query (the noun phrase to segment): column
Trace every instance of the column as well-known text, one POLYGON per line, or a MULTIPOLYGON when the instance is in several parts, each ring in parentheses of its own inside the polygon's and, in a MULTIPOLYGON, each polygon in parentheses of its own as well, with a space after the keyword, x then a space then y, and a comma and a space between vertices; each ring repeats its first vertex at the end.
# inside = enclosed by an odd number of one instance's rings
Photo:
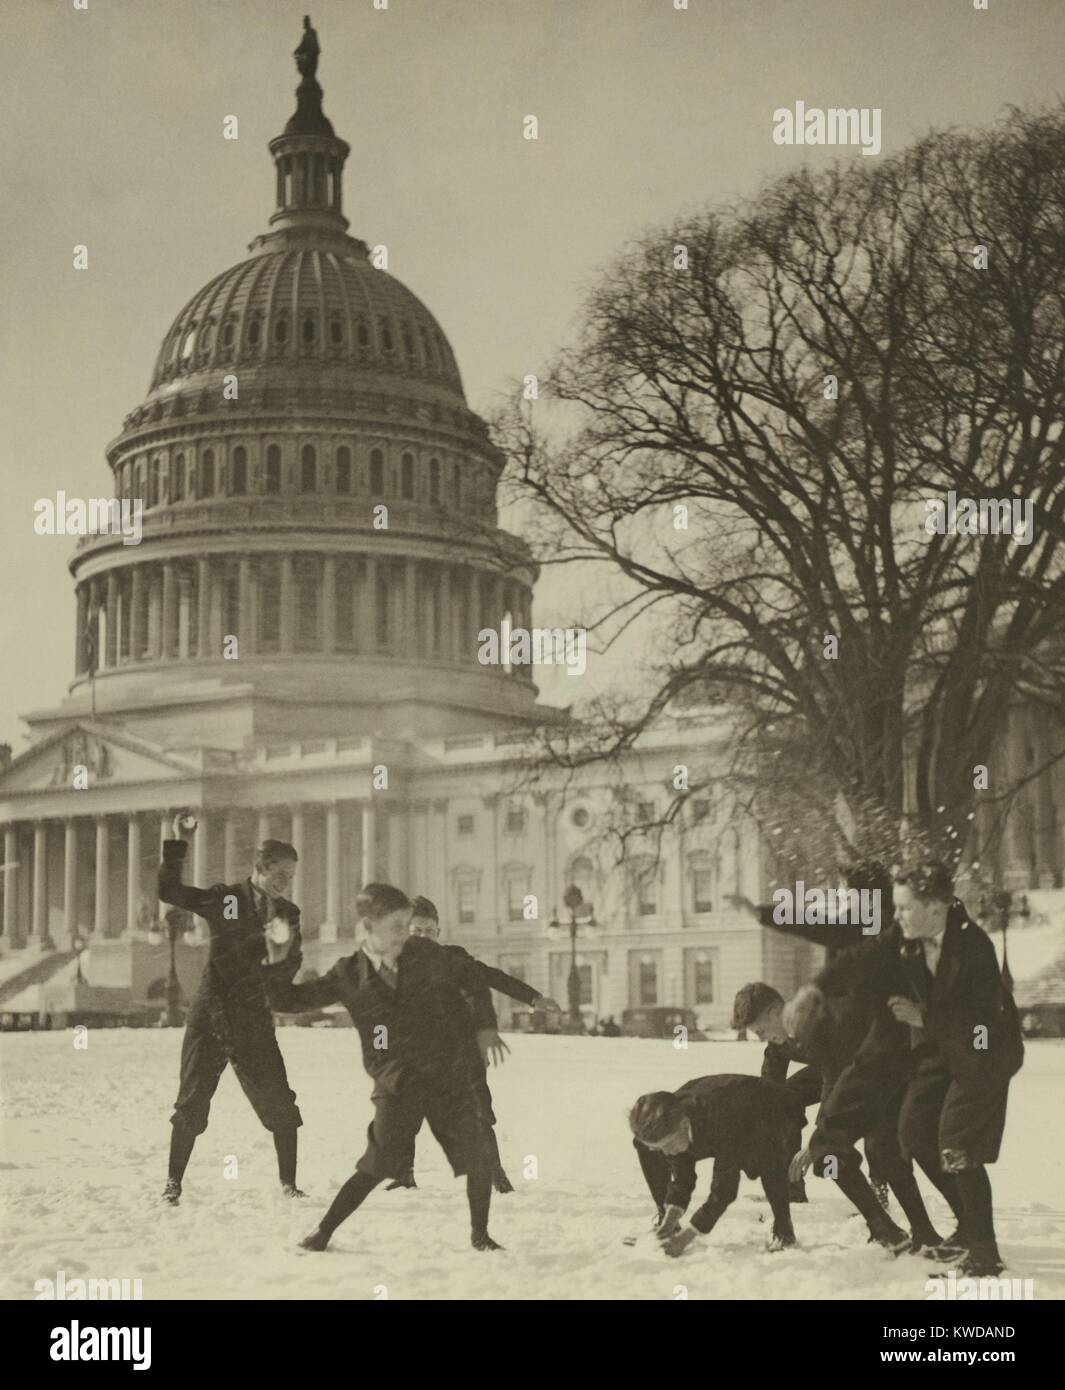
POLYGON ((286 554, 281 557, 280 590, 280 638, 279 647, 282 654, 293 651, 294 641, 294 572, 293 555, 286 554))
POLYGON ((40 948, 51 947, 48 938, 47 861, 47 822, 37 821, 34 825, 34 856, 33 879, 32 928, 33 936, 40 948))
POLYGON ((489 600, 490 608, 488 625, 498 631, 504 609, 504 582, 501 576, 493 575, 490 580, 489 593, 489 600))
POLYGON ((19 884, 17 855, 18 851, 18 839, 15 824, 7 824, 4 828, 4 852, 3 871, 4 879, 3 935, 7 950, 19 944, 17 940, 17 892, 19 884))
POLYGON ((319 644, 321 651, 328 653, 333 652, 335 645, 336 617, 336 558, 327 554, 322 560, 322 581, 319 617, 320 621, 319 644))
POLYGON ((127 894, 126 931, 130 936, 138 929, 140 922, 140 906, 142 890, 141 857, 141 827, 138 815, 134 812, 129 815, 127 823, 127 894))
POLYGON ((467 576, 468 582, 468 594, 466 620, 466 631, 463 635, 463 652, 475 660, 479 646, 477 634, 482 627, 482 616, 480 608, 480 587, 478 570, 470 569, 467 576))
MULTIPOLYGON (((172 836, 171 815, 167 809, 159 812, 160 817, 158 859, 162 860, 164 842, 172 836)), ((164 920, 171 906, 159 900, 157 907, 157 917, 161 924, 164 920)))
POLYGON ((212 566, 214 581, 209 588, 210 597, 209 634, 210 655, 216 659, 222 657, 223 637, 227 635, 224 630, 225 595, 229 584, 229 567, 224 560, 216 568, 212 566))
POLYGON ((104 664, 108 667, 113 667, 117 664, 118 608, 118 576, 116 570, 111 570, 106 576, 106 624, 104 664))
POLYGON ((367 799, 360 802, 361 822, 361 887, 375 880, 376 868, 376 816, 372 800, 367 799))
POLYGON ((190 573, 183 568, 178 571, 177 586, 176 654, 180 660, 186 660, 191 654, 195 645, 193 626, 192 595, 192 582, 190 573))
POLYGON ((377 647, 377 618, 376 614, 377 592, 377 563, 375 559, 367 557, 364 562, 364 570, 359 613, 360 626, 358 638, 358 649, 362 654, 373 653, 377 647))
POLYGON ((400 652, 411 657, 416 657, 420 654, 421 648, 417 585, 418 575, 417 561, 409 559, 405 562, 404 585, 404 629, 402 641, 396 645, 400 652))
POLYGON ((325 919, 321 926, 319 940, 332 942, 337 940, 339 916, 340 882, 340 816, 338 803, 333 802, 326 805, 326 898, 325 919))
POLYGON ((253 654, 256 646, 257 628, 257 617, 253 585, 252 566, 250 558, 246 556, 239 560, 239 616, 238 649, 241 655, 253 654))
POLYGON ((96 829, 94 933, 99 940, 108 935, 110 900, 110 872, 108 823, 106 816, 97 816, 96 821, 96 829))
POLYGON ((161 629, 160 655, 162 659, 169 659, 175 656, 177 652, 178 622, 178 577, 174 563, 169 560, 163 563, 161 629))
POLYGON ((297 805, 292 808, 290 819, 290 842, 297 853, 297 864, 292 883, 292 899, 299 907, 302 903, 304 879, 305 835, 305 817, 302 805, 297 805))
POLYGON ((89 596, 87 584, 78 584, 76 593, 77 601, 75 644, 75 675, 82 674, 87 668, 88 661, 87 640, 87 630, 89 607, 89 596))
POLYGON ((76 821, 72 818, 68 818, 65 823, 64 856, 64 926, 68 946, 72 942, 77 930, 77 830, 76 821))
POLYGON ((235 810, 226 810, 224 828, 224 864, 223 875, 226 882, 232 882, 236 877, 238 872, 237 859, 237 823, 235 810))
POLYGON ((141 658, 145 646, 143 630, 145 614, 144 593, 144 566, 139 563, 132 566, 131 579, 129 622, 129 660, 134 663, 141 658))
POLYGON ((440 610, 441 628, 439 638, 440 654, 443 660, 449 661, 454 659, 454 617, 452 597, 452 570, 450 565, 445 564, 440 566, 438 573, 440 588, 440 610))
POLYGON ((209 557, 199 557, 197 564, 197 630, 196 655, 201 660, 220 655, 220 651, 211 649, 210 629, 211 569, 209 557))

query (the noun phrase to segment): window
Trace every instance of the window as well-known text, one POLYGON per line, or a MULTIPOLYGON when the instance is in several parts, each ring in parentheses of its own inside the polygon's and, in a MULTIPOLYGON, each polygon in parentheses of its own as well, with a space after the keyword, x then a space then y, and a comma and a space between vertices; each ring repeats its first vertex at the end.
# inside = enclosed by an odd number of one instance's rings
POLYGON ((370 343, 370 336, 368 327, 365 322, 359 321, 356 334, 358 345, 364 348, 368 347, 370 343))
POLYGON ((319 590, 317 562, 311 557, 297 557, 294 569, 295 609, 295 625, 294 644, 297 650, 306 651, 317 650, 319 646, 319 590))
POLYGON ((595 892, 595 871, 591 860, 586 857, 580 857, 572 861, 567 880, 581 891, 584 907, 578 910, 578 919, 583 920, 592 912, 595 892))
POLYGON ((196 337, 195 330, 191 329, 185 336, 181 352, 182 359, 186 361, 191 357, 194 349, 196 337))
POLYGON ((712 958, 700 955, 695 958, 693 965, 694 1005, 712 1004, 714 1000, 714 964, 712 958))
POLYGON ((272 559, 268 561, 264 558, 259 565, 259 649, 264 652, 276 652, 280 645, 280 615, 281 605, 280 582, 280 572, 277 562, 272 559))
POLYGON ((131 497, 132 481, 132 471, 131 464, 127 462, 122 469, 122 496, 127 499, 131 497))
POLYGON ((477 897, 476 881, 471 878, 459 880, 457 887, 458 909, 458 917, 460 924, 468 925, 474 923, 476 919, 477 897))
POLYGON ((520 808, 508 808, 505 820, 505 827, 506 833, 515 834, 522 834, 525 830, 525 809, 520 808))
POLYGON ((507 916, 509 921, 515 922, 524 920, 524 900, 528 890, 528 876, 525 871, 509 873, 506 879, 507 916))
POLYGON ((160 467, 158 458, 154 458, 150 463, 148 475, 149 479, 148 500, 147 504, 149 508, 158 504, 160 496, 160 467))
POLYGON ((334 630, 336 646, 341 649, 352 650, 355 646, 355 624, 354 620, 355 588, 355 570, 354 561, 342 560, 336 565, 335 584, 335 626, 334 630))
POLYGON ((579 982, 579 990, 578 1003, 582 1006, 591 1006, 593 1002, 593 976, 591 964, 579 963, 577 967, 579 982))
POLYGON ((349 447, 341 445, 336 451, 335 488, 337 493, 348 494, 351 490, 351 451, 349 447))
POLYGON ((239 497, 247 492, 247 452, 245 446, 236 446, 233 451, 231 463, 230 494, 239 497))
POLYGON ((637 903, 637 912, 639 916, 655 916, 658 910, 658 877, 655 863, 647 862, 637 866, 634 873, 637 903))
POLYGON ((316 491, 317 474, 316 451, 311 445, 304 445, 301 451, 301 492, 310 493, 316 491))
POLYGON ((370 492, 378 496, 384 492, 384 459, 381 451, 376 449, 371 452, 370 461, 370 492))
POLYGON ((266 453, 264 484, 264 492, 269 493, 281 493, 281 453, 280 446, 273 444, 268 446, 266 453))
POLYGON ((713 911, 713 875, 710 868, 697 868, 694 872, 692 877, 693 891, 693 905, 695 913, 707 913, 713 911))
POLYGON ((235 327, 233 321, 227 321, 223 327, 222 336, 222 342, 224 346, 228 348, 233 345, 235 334, 235 327))
POLYGON ((343 344, 344 338, 344 334, 342 322, 335 318, 330 321, 330 341, 332 345, 339 346, 343 344))
POLYGON ((301 332, 302 340, 305 345, 312 345, 316 339, 316 324, 313 316, 308 315, 303 319, 301 332))
POLYGON ((439 505, 440 499, 440 466, 438 458, 431 458, 429 465, 429 500, 431 505, 439 505))
POLYGON ((258 346, 261 336, 261 322, 257 317, 250 322, 248 329, 248 341, 250 346, 258 346))
POLYGON ((286 319, 282 318, 275 323, 274 338, 275 342, 279 345, 284 345, 288 339, 288 325, 286 319))
POLYGON ((172 498, 176 501, 185 499, 185 462, 183 454, 177 454, 173 463, 172 498))
POLYGON ((402 456, 401 465, 401 495, 404 500, 415 500, 415 484, 414 461, 412 454, 406 453, 402 456))
POLYGON ((408 329, 404 326, 402 333, 404 349, 409 359, 413 360, 415 357, 415 348, 413 339, 408 329))
POLYGON ((387 318, 381 320, 381 337, 383 346, 385 351, 389 352, 393 351, 394 345, 390 322, 387 318))
POLYGON ((461 836, 473 836, 475 827, 475 817, 471 814, 462 814, 457 817, 457 833, 461 836))
POLYGON ((643 955, 638 960, 636 969, 637 983, 637 1004, 642 1005, 655 1005, 658 1000, 658 968, 656 958, 650 955, 643 955))

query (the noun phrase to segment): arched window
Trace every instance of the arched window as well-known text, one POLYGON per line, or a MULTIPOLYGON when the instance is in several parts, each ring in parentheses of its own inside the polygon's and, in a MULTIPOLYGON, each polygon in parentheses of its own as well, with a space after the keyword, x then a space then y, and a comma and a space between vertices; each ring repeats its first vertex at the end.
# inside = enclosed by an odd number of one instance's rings
POLYGON ((215 462, 213 450, 207 449, 202 453, 200 472, 200 483, 199 496, 204 497, 210 497, 214 495, 215 487, 215 475, 214 466, 215 462))
POLYGON ((412 454, 406 453, 402 456, 401 465, 401 495, 404 500, 415 500, 415 483, 414 460, 412 454))
POLYGON ((408 328, 404 325, 402 333, 404 349, 409 359, 413 361, 415 357, 415 348, 412 336, 408 328))
POLYGON ((370 459, 370 489, 372 494, 379 497, 384 491, 384 460, 382 451, 376 449, 371 452, 370 459))
POLYGON ((247 452, 245 446, 236 446, 233 451, 232 458, 230 486, 230 495, 239 496, 244 495, 247 490, 247 452))
POLYGON ((225 323, 222 334, 222 342, 224 346, 228 348, 233 345, 235 334, 235 324, 230 320, 225 323))
POLYGON ((281 450, 278 444, 270 444, 266 451, 264 479, 264 492, 269 493, 281 493, 281 450))
POLYGON ((440 466, 438 458, 431 458, 429 465, 429 500, 432 505, 438 505, 440 501, 440 466))
POLYGON ((149 477, 149 492, 148 507, 159 505, 161 497, 161 464, 159 458, 155 457, 151 461, 149 477))
POLYGON ((338 346, 342 345, 344 341, 344 332, 342 323, 339 319, 335 318, 330 321, 330 341, 333 345, 338 346))
POLYGON ((451 470, 451 485, 450 490, 452 503, 456 506, 460 505, 461 500, 460 473, 458 462, 453 462, 451 470))
POLYGON ((248 329, 248 343, 253 347, 259 344, 261 336, 261 322, 257 317, 251 320, 248 329))
POLYGON ((183 454, 179 453, 174 459, 172 473, 172 486, 171 491, 173 501, 183 500, 185 496, 185 459, 183 454))
POLYGON ((181 351, 182 360, 186 361, 191 358, 194 349, 196 337, 195 329, 191 328, 185 336, 181 351))
POLYGON ((338 446, 336 454, 335 467, 335 489, 337 493, 348 494, 351 490, 351 450, 347 445, 338 446))
POLYGON ((316 340, 316 324, 313 316, 307 315, 302 322, 301 332, 302 340, 305 345, 312 345, 316 340))
POLYGON ((357 341, 359 346, 364 348, 369 346, 370 342, 370 336, 368 326, 364 321, 359 321, 357 329, 357 341))
POLYGON ((317 480, 316 450, 310 445, 304 445, 301 451, 301 462, 300 485, 301 491, 305 493, 312 493, 316 490, 317 480))
POLYGON ((383 347, 386 352, 391 352, 394 348, 393 338, 389 319, 385 318, 381 320, 381 334, 383 347))
POLYGON ((274 334, 275 343, 279 345, 284 345, 288 339, 288 326, 286 318, 279 318, 275 325, 274 334))

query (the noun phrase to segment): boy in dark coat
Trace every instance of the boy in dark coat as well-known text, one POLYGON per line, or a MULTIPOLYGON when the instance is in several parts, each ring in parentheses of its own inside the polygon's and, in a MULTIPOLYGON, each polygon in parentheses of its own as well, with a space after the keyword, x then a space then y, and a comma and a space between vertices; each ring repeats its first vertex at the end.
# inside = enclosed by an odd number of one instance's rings
POLYGON ((761 1075, 793 1089, 806 1107, 816 1100, 820 1104, 811 1139, 793 1158, 789 1170, 793 1202, 797 1200, 794 1189, 800 1175, 812 1166, 819 1176, 830 1175, 866 1221, 871 1240, 898 1254, 942 1242, 932 1225, 909 1164, 901 1157, 896 1138, 898 1110, 907 1074, 897 1048, 886 1056, 876 1051, 867 1063, 861 1050, 873 1025, 874 1012, 866 1001, 850 996, 830 1001, 810 1025, 801 1044, 787 1032, 784 999, 766 984, 745 985, 736 998, 733 1022, 767 1041, 761 1075), (891 1219, 863 1174, 854 1143, 863 1138, 870 1171, 879 1173, 895 1194, 912 1227, 909 1235, 891 1219), (794 1060, 809 1064, 787 1079, 787 1069, 794 1060), (819 1084, 814 1096, 814 1077, 819 1084))
MULTIPOLYGON (((439 944, 440 928, 438 911, 432 901, 422 896, 413 898, 413 912, 409 929, 411 934, 437 943, 444 950, 478 967, 484 984, 489 988, 533 1007, 559 1012, 558 1004, 521 980, 475 959, 459 944, 439 944)), ((501 1162, 494 1130, 495 1120, 491 1093, 488 1086, 486 1068, 479 1068, 479 1090, 482 1107, 492 1129, 491 1139, 494 1152, 493 1167, 493 1186, 498 1193, 505 1194, 514 1190, 501 1162)), ((403 1177, 390 1183, 387 1190, 416 1187, 412 1155, 409 1170, 403 1177)))
POLYGON ((1023 1062, 1023 1045, 1016 1010, 1003 982, 994 946, 954 897, 951 871, 939 861, 924 860, 896 878, 894 904, 899 931, 836 958, 792 1002, 790 1024, 801 1036, 828 996, 851 990, 865 991, 887 1004, 895 1019, 909 1029, 912 1070, 901 1101, 898 1138, 903 1152, 927 1168, 937 1166, 952 1182, 960 1227, 938 1254, 961 1256, 961 1272, 976 1277, 997 1274, 1002 1268, 994 1231, 991 1189, 985 1165, 996 1161, 1004 1128, 1009 1082, 1023 1062))
POLYGON ((477 962, 442 950, 428 940, 408 935, 412 904, 402 891, 386 884, 370 884, 359 894, 357 909, 366 931, 365 944, 351 956, 340 959, 324 977, 294 985, 300 958, 276 959, 281 953, 270 944, 271 964, 265 971, 270 999, 277 1010, 294 1011, 343 1003, 360 1035, 364 1067, 373 1079, 374 1117, 368 1131, 368 1144, 354 1175, 344 1183, 318 1228, 301 1242, 303 1249, 323 1251, 336 1228, 387 1178, 401 1178, 409 1167, 416 1134, 425 1119, 444 1150, 456 1176, 466 1175, 473 1246, 480 1250, 500 1249, 487 1233, 492 1183, 491 1121, 483 1102, 483 1070, 489 1056, 501 1062, 504 1048, 496 1030, 496 1017, 477 962))
POLYGON ((637 1156, 656 1207, 656 1236, 669 1256, 679 1256, 698 1236, 708 1234, 737 1195, 741 1173, 760 1178, 773 1215, 771 1250, 796 1243, 789 1209, 787 1164, 798 1145, 803 1121, 802 1102, 784 1087, 750 1076, 723 1074, 693 1079, 675 1092, 649 1093, 638 1098, 629 1116, 637 1156), (710 1193, 682 1230, 680 1224, 696 1185, 696 1162, 709 1157, 715 1158, 710 1193))
MULTIPOLYGON (((209 956, 199 988, 188 1015, 182 1047, 179 1091, 173 1113, 168 1175, 162 1198, 173 1206, 179 1202, 184 1174, 197 1136, 206 1129, 210 1104, 222 1072, 229 1063, 263 1125, 273 1134, 282 1189, 286 1196, 303 1197, 296 1185, 297 1129, 302 1121, 288 1082, 265 989, 261 965, 267 928, 298 943, 300 910, 287 898, 298 856, 288 843, 268 839, 259 847, 250 877, 243 882, 200 889, 181 882, 188 845, 183 838, 166 839, 158 875, 158 895, 162 901, 200 916, 207 922, 210 934, 209 956)), ((175 836, 180 836, 180 816, 174 822, 175 836)))

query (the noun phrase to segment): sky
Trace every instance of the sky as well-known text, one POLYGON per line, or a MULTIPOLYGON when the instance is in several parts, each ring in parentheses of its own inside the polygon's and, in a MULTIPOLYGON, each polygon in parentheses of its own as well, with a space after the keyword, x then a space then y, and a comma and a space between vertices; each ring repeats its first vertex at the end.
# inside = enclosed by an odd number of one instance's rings
MULTIPOLYGON (((627 240, 687 209, 742 196, 799 162, 864 157, 858 152, 774 145, 773 111, 795 104, 881 108, 884 158, 935 126, 988 126, 1009 106, 1047 104, 1064 96, 1065 0, 989 0, 986 12, 966 0, 691 0, 679 11, 672 0, 389 0, 385 10, 366 0, 86 0, 5 0, 0 10, 6 114, 0 161, 4 229, 0 251, 0 415, 4 445, 0 559, 4 597, 0 619, 0 740, 25 747, 20 712, 57 705, 73 674, 74 599, 67 567, 71 540, 33 534, 35 499, 103 494, 109 478, 103 450, 145 394, 159 343, 182 306, 205 281, 241 259, 273 209, 273 166, 266 146, 294 110, 294 50, 308 5, 323 49, 318 74, 334 129, 351 145, 343 196, 353 235, 389 248, 389 269, 425 301, 451 340, 473 408, 489 411, 509 381, 542 369, 572 330, 583 292, 627 240), (88 269, 73 270, 74 245, 89 247, 88 269), (528 114, 538 116, 539 140, 522 138, 528 114), (223 140, 223 121, 238 117, 239 139, 223 140)), ((569 577, 548 572, 537 589, 536 623, 564 620, 569 577)), ((569 703, 564 674, 540 684, 549 702, 569 703)))

